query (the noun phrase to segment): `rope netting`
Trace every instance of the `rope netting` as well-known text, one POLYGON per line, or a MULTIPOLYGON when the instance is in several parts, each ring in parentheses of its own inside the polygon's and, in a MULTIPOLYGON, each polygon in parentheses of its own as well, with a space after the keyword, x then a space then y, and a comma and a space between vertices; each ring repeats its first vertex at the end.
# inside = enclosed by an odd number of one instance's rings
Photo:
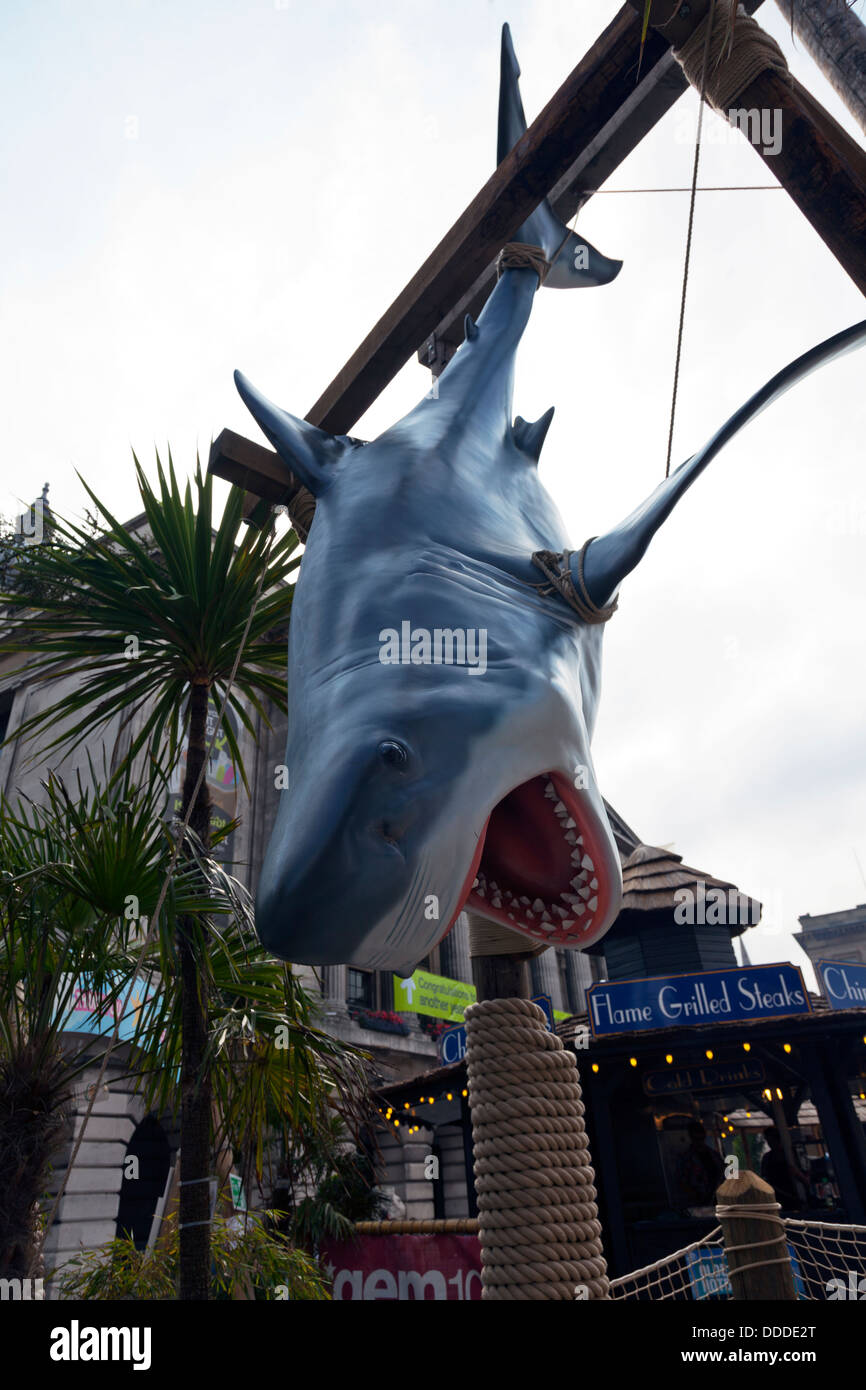
POLYGON ((802 1221, 788 1218, 785 1222, 788 1245, 794 1258, 794 1270, 800 1299, 821 1300, 866 1296, 866 1226, 802 1221), (859 1280, 864 1280, 864 1288, 858 1292, 859 1280))
POLYGON ((630 1300, 697 1300, 731 1298, 720 1227, 716 1227, 701 1239, 651 1264, 610 1281, 610 1298, 630 1300))
MULTIPOLYGON (((838 1299, 858 1299, 866 1295, 866 1226, 846 1224, 802 1221, 788 1218, 781 1220, 798 1298, 804 1301, 832 1301, 838 1299)), ((609 1294, 611 1299, 658 1301, 667 1299, 688 1301, 731 1300, 732 1294, 721 1227, 717 1227, 703 1238, 651 1264, 610 1281, 609 1294)), ((749 1214, 748 1208, 735 1210, 738 1219, 749 1214)), ((773 1260, 762 1259, 762 1263, 777 1262, 778 1256, 773 1260)))

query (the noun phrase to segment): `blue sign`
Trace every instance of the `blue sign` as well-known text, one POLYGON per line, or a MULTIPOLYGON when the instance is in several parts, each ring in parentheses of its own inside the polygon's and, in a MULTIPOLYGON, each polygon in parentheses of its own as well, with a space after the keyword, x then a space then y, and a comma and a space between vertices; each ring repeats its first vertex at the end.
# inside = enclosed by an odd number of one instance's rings
POLYGON ((826 998, 831 1009, 844 1009, 860 1007, 866 1007, 866 964, 841 961, 819 961, 817 965, 826 998))
MULTIPOLYGON (((727 1261, 723 1250, 716 1247, 708 1246, 685 1252, 691 1295, 695 1301, 710 1300, 727 1300, 732 1298, 733 1292, 730 1282, 727 1261)), ((798 1300, 807 1299, 806 1286, 801 1272, 796 1252, 791 1244, 787 1242, 787 1252, 791 1261, 795 1290, 798 1300)))
POLYGON ((661 977, 593 985, 587 992, 590 1026, 594 1036, 694 1025, 745 1021, 812 1012, 809 997, 799 969, 788 962, 668 977, 661 977))
MULTIPOLYGON (((464 1025, 458 1025, 443 1032, 439 1039, 439 1053, 442 1064, 446 1065, 462 1060, 467 1050, 466 1030, 464 1025)), ((547 1032, 554 1032, 554 1022, 552 1004, 550 997, 546 995, 533 996, 531 1001, 540 1007, 545 1015, 547 1032)))

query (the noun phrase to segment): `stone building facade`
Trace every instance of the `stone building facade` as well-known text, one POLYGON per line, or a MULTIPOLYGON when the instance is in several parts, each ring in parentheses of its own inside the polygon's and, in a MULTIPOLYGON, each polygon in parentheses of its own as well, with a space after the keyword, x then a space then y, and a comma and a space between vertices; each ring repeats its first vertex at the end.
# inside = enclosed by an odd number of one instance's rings
POLYGON ((860 904, 852 908, 816 915, 804 914, 798 918, 802 931, 797 937, 798 942, 814 964, 822 960, 827 960, 866 963, 866 904, 860 904))

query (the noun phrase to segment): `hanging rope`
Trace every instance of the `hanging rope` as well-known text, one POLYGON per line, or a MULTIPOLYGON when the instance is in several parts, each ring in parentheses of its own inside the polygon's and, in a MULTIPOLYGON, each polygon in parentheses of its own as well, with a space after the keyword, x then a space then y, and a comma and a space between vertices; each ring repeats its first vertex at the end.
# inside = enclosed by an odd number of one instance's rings
POLYGON ((666 479, 670 471, 695 208, 704 106, 705 100, 716 110, 727 117, 732 104, 760 73, 769 68, 790 79, 787 62, 778 44, 739 5, 734 16, 733 28, 730 23, 730 12, 721 6, 717 13, 716 0, 711 0, 707 15, 680 47, 672 50, 691 85, 699 91, 699 109, 690 195, 689 211, 665 469, 666 479))
POLYGON ((686 48, 695 41, 695 34, 700 34, 702 42, 702 58, 699 85, 700 98, 690 194, 689 212, 677 338, 665 468, 665 477, 669 477, 675 420, 685 312, 696 196, 707 70, 713 27, 715 0, 710 0, 710 9, 706 20, 696 30, 687 42, 686 48))
POLYGON ((485 1000, 466 1009, 468 1091, 472 1119, 484 1300, 572 1301, 576 1298, 606 1300, 609 1292, 596 1197, 575 1057, 556 1035, 547 1031, 543 1011, 526 999, 485 1000))

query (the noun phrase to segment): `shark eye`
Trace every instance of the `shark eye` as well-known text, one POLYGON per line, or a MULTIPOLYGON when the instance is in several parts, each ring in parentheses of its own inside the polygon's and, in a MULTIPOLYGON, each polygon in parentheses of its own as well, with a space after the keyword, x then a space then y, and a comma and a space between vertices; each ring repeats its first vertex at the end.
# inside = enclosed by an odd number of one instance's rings
POLYGON ((384 740, 379 745, 379 753, 384 763, 390 767, 403 770, 407 766, 409 756, 406 747, 401 743, 395 740, 384 740))

